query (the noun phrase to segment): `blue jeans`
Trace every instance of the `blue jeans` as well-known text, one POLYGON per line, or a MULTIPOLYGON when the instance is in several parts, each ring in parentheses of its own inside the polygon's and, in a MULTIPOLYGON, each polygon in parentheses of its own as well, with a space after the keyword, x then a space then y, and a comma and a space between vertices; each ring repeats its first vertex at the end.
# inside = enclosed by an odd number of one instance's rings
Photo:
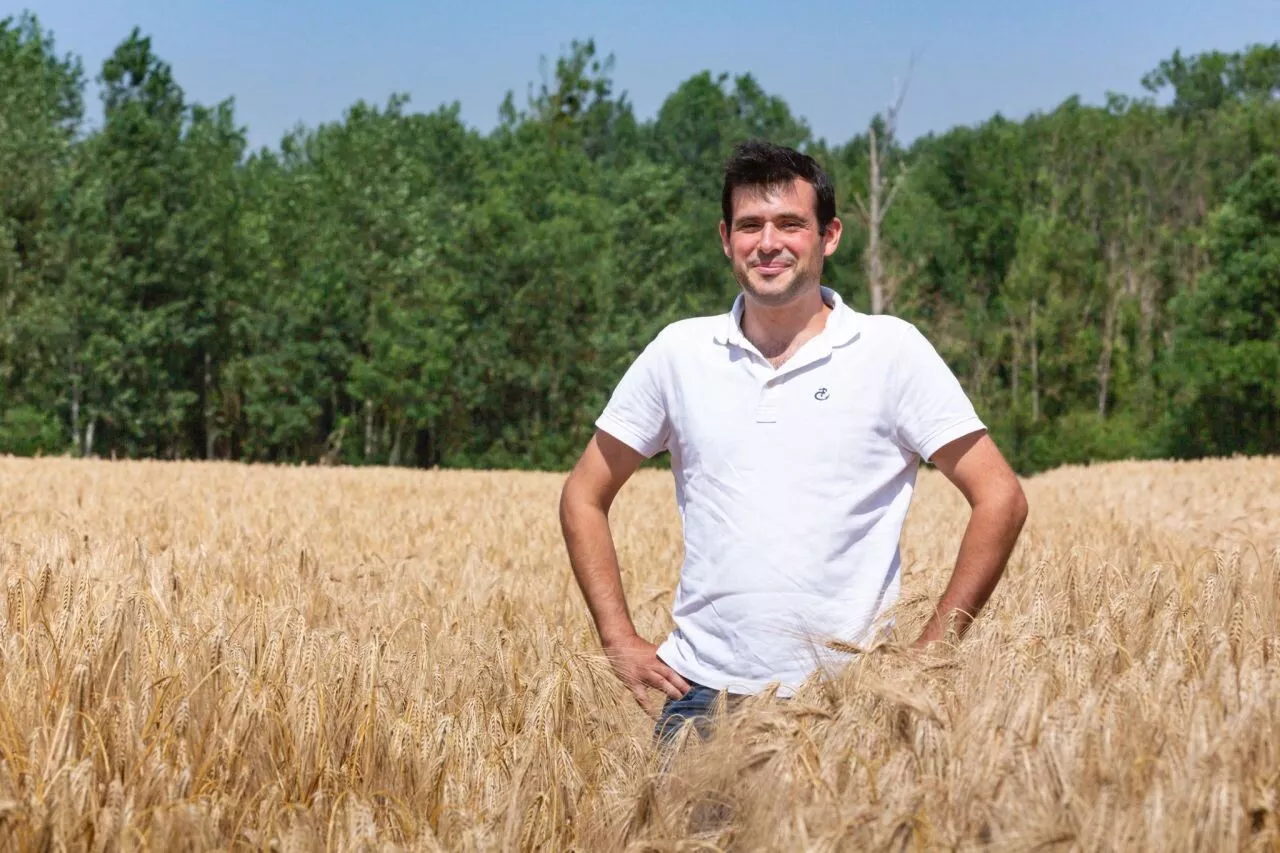
MULTIPOLYGON (((678 699, 667 698, 654 729, 654 737, 663 746, 669 745, 685 722, 692 722, 699 737, 704 740, 711 735, 711 724, 716 702, 722 691, 689 681, 691 688, 685 695, 678 699)), ((726 693, 726 710, 732 710, 744 696, 726 693)))

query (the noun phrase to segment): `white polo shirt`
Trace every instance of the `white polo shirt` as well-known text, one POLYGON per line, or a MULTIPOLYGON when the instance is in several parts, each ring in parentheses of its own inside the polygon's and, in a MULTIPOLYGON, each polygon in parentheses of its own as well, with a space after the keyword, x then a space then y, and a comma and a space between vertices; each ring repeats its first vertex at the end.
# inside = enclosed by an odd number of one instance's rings
POLYGON ((665 327, 627 369, 596 425, 647 457, 669 450, 686 547, 673 609, 675 628, 660 646, 658 656, 688 680, 736 693, 754 693, 776 682, 785 697, 818 668, 846 664, 850 658, 823 647, 829 639, 864 642, 878 616, 897 599, 900 586, 899 542, 919 463, 948 442, 985 428, 953 373, 913 325, 891 316, 862 314, 849 308, 835 291, 823 287, 823 298, 833 309, 823 329, 776 371, 741 332, 742 294, 727 314, 682 320, 665 327))

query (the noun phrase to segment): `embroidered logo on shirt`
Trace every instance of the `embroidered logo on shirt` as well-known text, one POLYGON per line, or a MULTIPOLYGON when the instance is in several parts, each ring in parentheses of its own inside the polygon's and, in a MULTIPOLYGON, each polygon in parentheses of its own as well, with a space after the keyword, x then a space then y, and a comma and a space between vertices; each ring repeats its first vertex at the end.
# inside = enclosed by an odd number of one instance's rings
POLYGON ((815 392, 814 397, 815 399, 821 401, 828 399, 829 395, 828 389, 825 387, 821 387, 815 392))

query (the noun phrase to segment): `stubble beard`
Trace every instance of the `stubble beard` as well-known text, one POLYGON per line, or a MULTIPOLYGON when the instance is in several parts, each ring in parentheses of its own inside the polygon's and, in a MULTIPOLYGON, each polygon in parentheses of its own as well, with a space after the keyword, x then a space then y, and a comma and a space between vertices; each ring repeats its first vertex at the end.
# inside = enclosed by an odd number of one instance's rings
POLYGON ((760 290, 751 279, 751 271, 749 267, 735 271, 735 277, 749 298, 758 304, 769 307, 780 307, 791 303, 815 284, 816 279, 810 266, 796 261, 790 272, 792 278, 781 291, 760 290))

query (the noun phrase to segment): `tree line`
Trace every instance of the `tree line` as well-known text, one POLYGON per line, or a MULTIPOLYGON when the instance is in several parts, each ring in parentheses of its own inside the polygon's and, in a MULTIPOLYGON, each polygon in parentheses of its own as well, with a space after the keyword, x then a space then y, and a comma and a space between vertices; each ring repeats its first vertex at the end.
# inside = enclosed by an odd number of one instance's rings
POLYGON ((507 94, 492 132, 480 133, 460 121, 458 104, 415 113, 403 97, 351 106, 341 121, 292 130, 274 147, 251 151, 230 100, 210 106, 191 102, 146 37, 135 29, 100 67, 101 126, 86 126, 86 72, 29 13, 0 20, 0 453, 460 467, 560 468, 573 461, 622 370, 661 326, 686 315, 724 312, 737 290, 716 238, 722 161, 736 141, 759 136, 812 153, 834 176, 847 233, 825 279, 860 311, 888 311, 917 324, 941 350, 1019 472, 1093 460, 1280 452, 1280 43, 1166 59, 1140 81, 1144 94, 1089 106, 1076 97, 1017 122, 1001 116, 900 144, 893 130, 900 101, 855 138, 832 145, 749 75, 699 73, 679 85, 651 120, 639 120, 593 41, 574 42, 526 99, 507 94))

